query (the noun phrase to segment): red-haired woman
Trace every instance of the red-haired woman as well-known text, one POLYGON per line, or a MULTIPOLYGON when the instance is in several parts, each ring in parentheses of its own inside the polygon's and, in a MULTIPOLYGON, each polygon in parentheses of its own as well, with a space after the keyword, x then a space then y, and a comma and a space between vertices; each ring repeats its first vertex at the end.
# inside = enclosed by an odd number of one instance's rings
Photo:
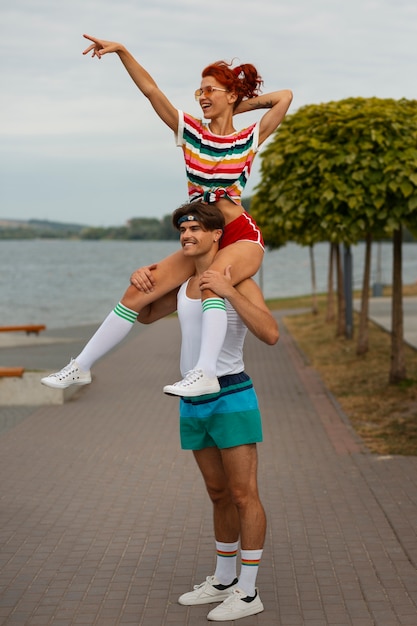
MULTIPOLYGON (((263 259, 264 247, 262 236, 255 222, 242 208, 241 195, 250 174, 252 164, 259 147, 278 127, 290 106, 292 95, 291 90, 282 90, 260 95, 262 80, 253 65, 245 64, 234 67, 221 60, 203 69, 200 87, 195 91, 205 122, 175 108, 150 75, 121 44, 83 35, 93 43, 83 52, 99 58, 106 54, 116 52, 134 82, 149 101, 162 121, 175 133, 178 146, 182 147, 185 161, 190 202, 197 200, 216 204, 224 216, 226 225, 220 248, 212 268, 220 272, 230 265, 234 285, 253 275, 259 270, 263 259), (235 131, 233 115, 257 109, 267 109, 259 121, 240 131, 235 131)), ((88 384, 91 380, 90 369, 93 363, 121 341, 128 334, 142 308, 181 284, 194 273, 193 260, 179 251, 154 265, 138 270, 132 274, 131 284, 116 307, 105 320, 80 354, 59 372, 42 379, 43 384, 56 388, 64 388, 73 384, 88 384)), ((195 396, 218 392, 219 387, 216 375, 216 362, 226 333, 227 321, 224 300, 204 287, 204 278, 201 283, 203 314, 202 340, 200 358, 194 369, 180 382, 164 387, 164 393, 181 396, 195 396)))

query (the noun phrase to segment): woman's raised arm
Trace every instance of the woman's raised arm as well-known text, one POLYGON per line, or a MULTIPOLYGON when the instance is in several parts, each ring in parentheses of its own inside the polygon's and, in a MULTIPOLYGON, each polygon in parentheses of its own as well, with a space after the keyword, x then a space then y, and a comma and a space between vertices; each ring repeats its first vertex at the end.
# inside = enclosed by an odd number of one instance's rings
POLYGON ((83 37, 92 42, 82 53, 86 55, 92 52, 92 57, 96 57, 100 59, 104 55, 110 53, 116 53, 135 84, 143 94, 150 102, 157 114, 168 127, 175 132, 177 132, 178 126, 178 112, 166 96, 160 89, 155 81, 149 73, 140 65, 129 51, 122 44, 101 39, 84 34, 83 37))
POLYGON ((241 101, 234 111, 234 114, 247 112, 262 109, 269 109, 262 117, 260 121, 259 146, 276 130, 284 118, 292 101, 293 95, 291 90, 286 89, 269 93, 246 99, 241 101))

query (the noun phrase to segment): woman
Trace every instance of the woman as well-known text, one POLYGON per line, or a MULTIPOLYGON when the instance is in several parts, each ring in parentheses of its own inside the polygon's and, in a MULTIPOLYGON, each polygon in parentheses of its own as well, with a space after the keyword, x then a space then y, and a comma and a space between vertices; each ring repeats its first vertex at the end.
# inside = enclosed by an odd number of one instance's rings
MULTIPOLYGON (((204 122, 176 109, 149 74, 121 44, 84 35, 91 43, 83 53, 99 58, 109 53, 116 53, 134 82, 151 104, 159 117, 176 135, 177 145, 182 147, 185 161, 190 201, 197 200, 216 204, 224 216, 226 225, 219 252, 211 268, 219 272, 231 265, 233 285, 253 275, 260 269, 264 252, 262 236, 255 222, 242 208, 241 195, 251 171, 253 160, 260 145, 278 128, 290 105, 293 96, 289 89, 260 95, 261 80, 254 65, 246 64, 234 67, 221 60, 203 69, 200 87, 194 94, 202 110, 204 122), (239 132, 234 128, 234 114, 267 108, 260 121, 239 132)), ((43 384, 56 388, 64 388, 72 384, 87 384, 91 382, 90 369, 93 363, 121 341, 128 334, 142 308, 181 284, 195 272, 191 259, 185 259, 181 250, 156 264, 132 273, 131 284, 118 304, 105 320, 77 358, 60 371, 42 379, 43 384)), ((201 283, 203 314, 202 337, 200 357, 195 369, 180 382, 164 387, 164 392, 174 395, 189 397, 218 392, 219 386, 215 375, 217 358, 223 344, 227 326, 227 319, 224 300, 204 287, 204 276, 201 283)))

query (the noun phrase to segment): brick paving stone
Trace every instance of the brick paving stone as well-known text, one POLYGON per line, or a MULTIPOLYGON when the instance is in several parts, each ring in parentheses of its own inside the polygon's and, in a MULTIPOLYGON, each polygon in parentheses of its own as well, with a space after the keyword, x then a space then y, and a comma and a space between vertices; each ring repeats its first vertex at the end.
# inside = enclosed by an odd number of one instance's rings
MULTIPOLYGON (((6 427, 0 431, 1 506, 0 511, 0 625, 86 626, 198 626, 206 623, 209 606, 181 607, 176 598, 213 572, 215 562, 210 504, 191 453, 180 450, 178 436, 178 401, 161 393, 162 385, 178 379, 179 330, 175 318, 144 328, 94 367, 92 385, 82 388, 74 399, 63 405, 0 412, 7 415, 6 427)), ((417 458, 371 456, 354 432, 342 411, 291 339, 281 321, 281 339, 276 347, 268 347, 249 336, 245 353, 247 369, 254 379, 263 416, 265 442, 259 446, 259 478, 261 494, 268 518, 267 540, 257 582, 265 609, 260 615, 238 621, 244 626, 376 626, 417 624, 417 458)))

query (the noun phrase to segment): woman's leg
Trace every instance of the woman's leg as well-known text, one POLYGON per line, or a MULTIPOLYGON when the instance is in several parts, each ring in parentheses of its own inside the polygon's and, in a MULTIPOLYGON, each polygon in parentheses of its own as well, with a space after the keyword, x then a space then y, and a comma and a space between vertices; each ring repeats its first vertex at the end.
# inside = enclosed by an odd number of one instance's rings
MULTIPOLYGON (((203 310, 202 333, 200 355, 195 369, 199 369, 211 376, 216 376, 216 370, 217 360, 224 342, 227 329, 227 318, 224 300, 206 289, 202 294, 203 310), (223 315, 218 313, 223 304, 223 315)), ((219 251, 210 269, 223 273, 227 266, 231 266, 232 281, 234 285, 254 275, 259 269, 263 259, 263 249, 258 245, 251 242, 237 242, 219 251)))
POLYGON ((227 266, 231 266, 231 273, 233 285, 236 285, 244 280, 253 276, 259 271, 264 257, 264 250, 259 244, 249 241, 239 241, 219 250, 210 268, 220 272, 224 272, 227 266))
MULTIPOLYGON (((216 374, 217 361, 225 339, 227 328, 227 315, 224 300, 209 290, 204 290, 202 294, 203 315, 202 320, 202 333, 199 359, 192 373, 182 381, 164 387, 164 392, 173 395, 188 397, 213 393, 219 390, 216 374)), ((264 251, 261 246, 253 242, 239 241, 224 248, 218 252, 210 268, 223 273, 227 267, 231 266, 232 281, 234 285, 256 274, 262 263, 264 251)))
POLYGON ((192 259, 187 259, 181 250, 157 263, 157 267, 152 271, 155 281, 155 286, 153 291, 149 293, 142 292, 133 286, 129 286, 121 300, 106 318, 78 356, 60 371, 42 379, 41 383, 54 388, 64 388, 74 384, 88 384, 91 380, 90 369, 95 362, 122 341, 128 334, 132 328, 141 309, 181 284, 194 273, 195 268, 192 259))

